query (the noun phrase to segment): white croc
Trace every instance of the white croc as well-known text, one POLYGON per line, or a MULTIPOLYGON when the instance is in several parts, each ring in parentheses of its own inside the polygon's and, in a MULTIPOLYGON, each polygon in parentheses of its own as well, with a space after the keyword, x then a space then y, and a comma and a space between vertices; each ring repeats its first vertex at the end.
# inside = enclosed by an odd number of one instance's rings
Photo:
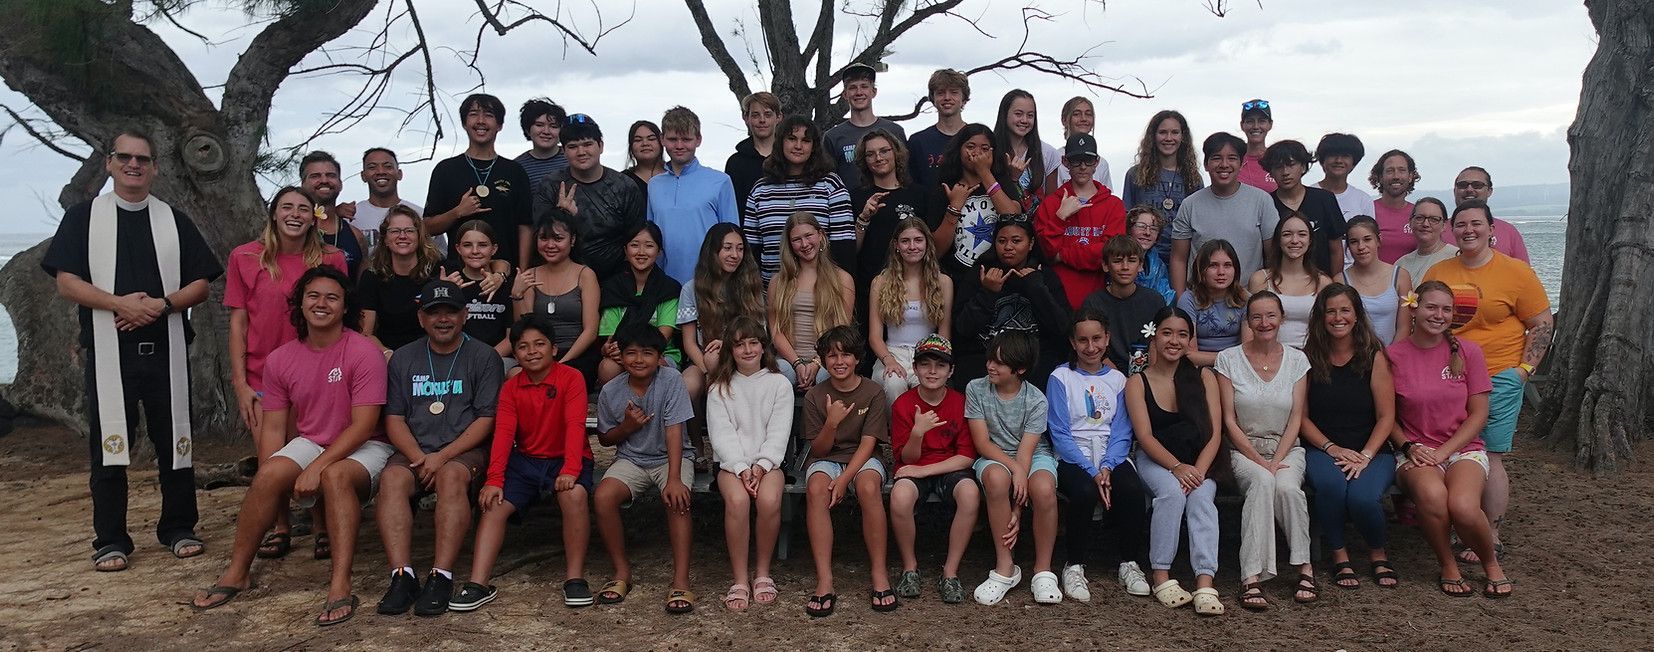
POLYGON ((1082 602, 1089 602, 1090 598, 1087 579, 1085 575, 1083 565, 1075 564, 1064 568, 1062 576, 1062 586, 1063 592, 1068 598, 1082 602))
POLYGON ((1119 566, 1119 582, 1128 594, 1135 596, 1151 596, 1151 590, 1146 577, 1136 562, 1125 562, 1119 566))
POLYGON ((1198 588, 1193 594, 1193 599, 1196 613, 1202 616, 1215 616, 1222 615, 1226 610, 1219 599, 1217 589, 1209 588, 1198 588))
POLYGON ((1001 602, 1010 589, 1021 583, 1021 576, 1020 567, 1013 566, 1013 573, 1009 577, 1001 575, 991 569, 988 578, 975 589, 973 596, 974 600, 980 604, 992 606, 1001 602))
POLYGON ((1044 604, 1057 604, 1061 602, 1063 595, 1059 588, 1058 576, 1054 573, 1049 571, 1043 571, 1034 575, 1031 580, 1031 590, 1037 603, 1044 604))
POLYGON ((1189 604, 1194 597, 1182 588, 1177 580, 1173 579, 1153 588, 1153 594, 1164 606, 1171 608, 1177 608, 1189 604))

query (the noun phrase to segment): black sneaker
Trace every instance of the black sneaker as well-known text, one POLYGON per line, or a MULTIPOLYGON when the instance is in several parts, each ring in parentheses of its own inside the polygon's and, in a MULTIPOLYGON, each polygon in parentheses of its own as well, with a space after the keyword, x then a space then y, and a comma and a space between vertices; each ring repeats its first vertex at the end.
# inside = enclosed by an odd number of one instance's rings
POLYGON ((447 612, 452 594, 453 583, 451 579, 433 571, 429 575, 419 595, 414 611, 415 615, 422 616, 436 616, 447 612))
POLYGON ((399 570, 392 573, 389 589, 377 605, 377 613, 384 615, 400 615, 406 613, 414 604, 420 589, 418 580, 411 574, 399 570))
POLYGON ((448 603, 448 610, 458 612, 467 612, 475 610, 496 598, 498 592, 496 587, 477 584, 473 582, 467 582, 462 585, 460 592, 448 603))

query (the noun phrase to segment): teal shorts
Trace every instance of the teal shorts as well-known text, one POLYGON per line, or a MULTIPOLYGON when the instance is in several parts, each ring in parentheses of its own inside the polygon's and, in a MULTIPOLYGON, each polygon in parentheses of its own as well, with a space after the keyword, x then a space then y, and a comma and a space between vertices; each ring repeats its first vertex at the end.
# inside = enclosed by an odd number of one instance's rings
POLYGON ((1519 414, 1523 404, 1525 383, 1521 378, 1519 368, 1510 368, 1491 377, 1492 389, 1489 399, 1489 413, 1488 420, 1481 434, 1486 450, 1491 453, 1508 453, 1512 447, 1519 414))
MULTIPOLYGON (((1043 471, 1050 474, 1054 481, 1057 476, 1057 459, 1046 452, 1035 452, 1032 458, 1028 472, 1030 479, 1034 473, 1043 471)), ((983 457, 977 459, 973 464, 973 472, 980 483, 987 469, 994 466, 1005 468, 1003 464, 989 458, 983 457)))

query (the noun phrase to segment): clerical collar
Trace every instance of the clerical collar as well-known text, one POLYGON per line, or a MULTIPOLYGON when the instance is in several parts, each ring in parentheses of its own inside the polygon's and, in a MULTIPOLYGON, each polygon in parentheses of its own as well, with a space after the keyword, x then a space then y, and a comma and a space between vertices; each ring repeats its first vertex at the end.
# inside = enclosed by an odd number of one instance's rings
POLYGON ((134 212, 147 209, 151 197, 146 195, 144 199, 138 202, 129 202, 116 195, 115 200, 116 206, 122 210, 134 212))

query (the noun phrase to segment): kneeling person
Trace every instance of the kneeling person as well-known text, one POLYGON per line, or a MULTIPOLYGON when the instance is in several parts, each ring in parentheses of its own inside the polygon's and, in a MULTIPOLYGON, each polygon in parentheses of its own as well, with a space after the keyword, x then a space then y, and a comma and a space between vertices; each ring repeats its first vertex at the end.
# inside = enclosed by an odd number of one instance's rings
POLYGON ((487 584, 502 544, 508 518, 527 509, 548 489, 554 490, 561 515, 565 560, 564 605, 581 608, 594 602, 583 572, 590 531, 588 500, 593 481, 593 454, 585 432, 587 396, 583 377, 571 366, 557 362, 554 327, 547 314, 529 314, 514 324, 510 333, 517 361, 522 371, 503 383, 497 404, 487 479, 477 498, 482 514, 474 544, 471 577, 448 605, 451 611, 473 611, 497 597, 497 588, 487 584))
POLYGON ((624 601, 633 580, 626 554, 620 507, 652 489, 658 490, 666 507, 668 531, 672 549, 674 577, 665 608, 672 613, 692 612, 696 596, 689 589, 689 560, 691 540, 690 496, 689 487, 694 478, 693 456, 696 452, 684 426, 694 415, 681 374, 674 368, 660 364, 668 342, 657 328, 644 324, 622 329, 614 334, 625 373, 608 381, 599 392, 597 417, 600 444, 618 447, 615 460, 594 492, 594 509, 600 533, 615 570, 614 578, 603 587, 596 600, 607 605, 624 601))
POLYGON ((328 533, 332 541, 331 578, 325 606, 314 622, 322 627, 350 620, 359 601, 351 592, 350 572, 363 499, 395 449, 383 439, 379 418, 386 395, 386 361, 376 343, 352 329, 358 318, 358 307, 347 276, 329 265, 308 270, 298 281, 290 306, 299 338, 275 349, 266 360, 262 426, 258 434, 276 453, 262 461, 240 508, 230 565, 214 586, 196 595, 191 604, 199 610, 224 605, 250 585, 250 567, 261 538, 293 495, 306 504, 324 498, 328 533), (286 440, 290 420, 298 436, 286 440))
POLYGON ((465 291, 452 282, 440 280, 427 283, 418 296, 420 324, 426 336, 398 349, 389 360, 385 427, 388 438, 396 449, 381 476, 376 505, 376 519, 391 571, 390 587, 377 607, 378 614, 404 614, 411 606, 417 615, 430 616, 447 612, 453 586, 452 571, 471 521, 471 495, 488 467, 488 449, 483 445, 493 433, 495 409, 503 374, 498 356, 488 343, 470 338, 463 331, 467 318, 465 291), (422 588, 413 568, 410 548, 413 514, 410 500, 427 493, 436 494, 434 562, 422 588))
POLYGON ((895 465, 894 482, 890 496, 891 525, 904 566, 895 590, 900 598, 917 598, 920 593, 920 579, 914 545, 916 534, 914 515, 916 505, 935 496, 956 510, 949 533, 947 557, 936 589, 945 603, 960 603, 965 595, 957 570, 976 523, 982 495, 970 471, 977 455, 965 418, 965 396, 947 386, 953 372, 952 347, 946 339, 934 334, 918 342, 913 352, 913 371, 920 385, 900 395, 891 407, 891 442, 895 465))

